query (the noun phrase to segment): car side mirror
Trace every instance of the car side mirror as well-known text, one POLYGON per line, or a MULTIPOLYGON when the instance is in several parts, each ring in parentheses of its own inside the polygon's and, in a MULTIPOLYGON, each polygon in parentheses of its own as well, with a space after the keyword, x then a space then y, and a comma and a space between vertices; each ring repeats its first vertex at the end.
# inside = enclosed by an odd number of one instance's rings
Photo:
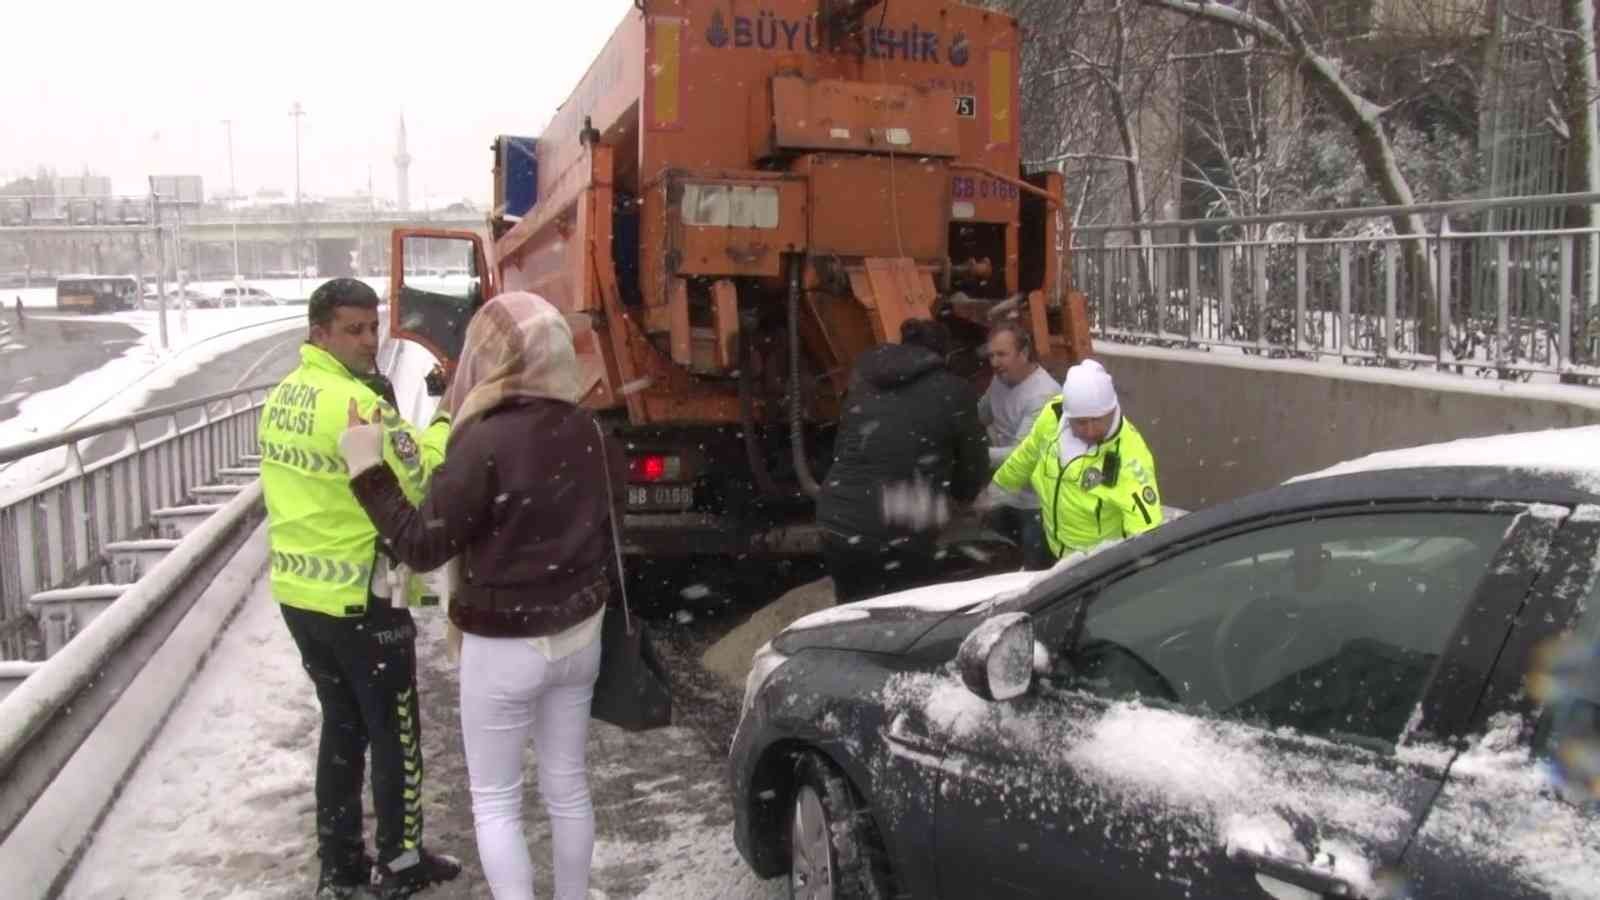
POLYGON ((1016 612, 997 615, 983 621, 963 642, 957 654, 957 665, 965 686, 976 695, 988 701, 1005 701, 1026 694, 1031 687, 1034 673, 1034 631, 1031 617, 1026 613, 1016 612))

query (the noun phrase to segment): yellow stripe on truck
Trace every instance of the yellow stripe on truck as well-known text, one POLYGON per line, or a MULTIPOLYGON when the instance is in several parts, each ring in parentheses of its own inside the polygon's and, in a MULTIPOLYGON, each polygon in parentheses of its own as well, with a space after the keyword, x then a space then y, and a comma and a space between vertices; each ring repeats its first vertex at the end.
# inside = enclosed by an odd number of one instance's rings
POLYGON ((678 124, 680 113, 680 87, 682 22, 676 19, 659 19, 654 22, 654 64, 651 69, 652 86, 654 93, 654 124, 661 126, 674 126, 678 124))
POLYGON ((1011 142, 1013 129, 1012 98, 1012 55, 1010 50, 997 49, 990 52, 989 106, 991 111, 989 142, 991 146, 1007 145, 1011 142))

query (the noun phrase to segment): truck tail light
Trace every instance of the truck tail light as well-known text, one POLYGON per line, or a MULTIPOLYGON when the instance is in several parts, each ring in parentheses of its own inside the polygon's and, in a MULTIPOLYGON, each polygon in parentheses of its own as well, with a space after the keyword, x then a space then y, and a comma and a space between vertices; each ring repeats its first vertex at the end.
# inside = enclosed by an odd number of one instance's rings
POLYGON ((676 456, 658 455, 647 455, 631 457, 629 461, 629 481, 637 483, 651 483, 665 481, 674 481, 680 479, 682 474, 681 459, 676 456))

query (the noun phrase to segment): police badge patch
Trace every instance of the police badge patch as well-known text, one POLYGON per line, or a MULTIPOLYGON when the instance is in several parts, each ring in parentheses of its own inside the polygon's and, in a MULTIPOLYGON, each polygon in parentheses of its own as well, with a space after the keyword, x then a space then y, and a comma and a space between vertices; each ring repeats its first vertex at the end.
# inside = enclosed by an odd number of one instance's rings
POLYGON ((395 453, 402 461, 408 464, 414 464, 419 456, 419 450, 416 443, 409 433, 402 430, 393 432, 392 440, 395 453))
POLYGON ((1155 490, 1151 487, 1146 486, 1142 492, 1142 497, 1145 502, 1149 504, 1155 504, 1157 501, 1157 495, 1155 490))
POLYGON ((1081 488, 1086 491, 1092 490, 1097 487, 1103 482, 1104 476, 1101 470, 1093 467, 1085 469, 1081 477, 1081 488))

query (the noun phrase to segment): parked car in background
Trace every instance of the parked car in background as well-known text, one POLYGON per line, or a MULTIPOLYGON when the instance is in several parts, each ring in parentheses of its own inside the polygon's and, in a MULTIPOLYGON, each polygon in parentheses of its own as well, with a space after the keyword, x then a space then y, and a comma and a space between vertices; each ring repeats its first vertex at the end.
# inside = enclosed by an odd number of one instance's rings
POLYGON ((797 622, 756 653, 730 757, 737 847, 759 876, 790 876, 795 897, 1308 898, 1322 896, 1444 898, 1596 897, 1600 867, 1600 427, 1473 440, 1368 458, 1170 522, 1146 535, 1063 561, 1049 573, 1019 573, 921 589, 824 611, 797 622))
POLYGON ((191 287, 185 287, 181 292, 177 289, 168 290, 168 308, 176 308, 182 303, 186 301, 189 308, 196 309, 207 309, 218 308, 218 298, 191 287))
POLYGON ((263 288, 247 286, 228 286, 221 289, 218 297, 221 307, 279 305, 283 302, 263 288))

